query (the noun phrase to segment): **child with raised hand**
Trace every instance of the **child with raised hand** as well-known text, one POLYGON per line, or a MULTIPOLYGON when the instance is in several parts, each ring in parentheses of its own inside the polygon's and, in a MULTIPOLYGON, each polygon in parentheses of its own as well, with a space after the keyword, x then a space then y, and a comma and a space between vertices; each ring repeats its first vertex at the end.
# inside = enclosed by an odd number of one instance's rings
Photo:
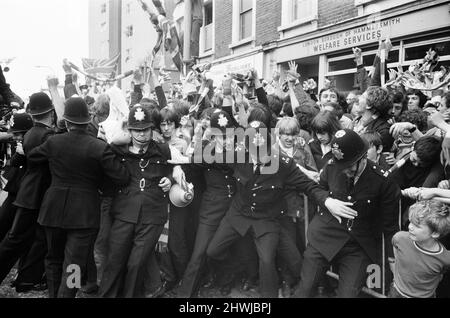
POLYGON ((444 271, 450 267, 450 252, 437 240, 450 232, 450 217, 449 215, 450 207, 444 203, 434 200, 420 201, 410 207, 409 214, 410 223, 408 228, 409 232, 402 231, 395 234, 392 240, 394 251, 395 260, 390 259, 390 264, 394 263, 394 281, 390 292, 389 297, 394 298, 428 298, 435 297, 435 292, 438 285, 443 276, 444 271))

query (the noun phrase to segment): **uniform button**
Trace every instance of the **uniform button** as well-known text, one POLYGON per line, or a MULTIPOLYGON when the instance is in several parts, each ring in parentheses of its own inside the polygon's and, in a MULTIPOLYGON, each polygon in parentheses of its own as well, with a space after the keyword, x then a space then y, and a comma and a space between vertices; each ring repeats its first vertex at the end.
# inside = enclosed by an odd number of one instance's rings
POLYGON ((376 169, 376 166, 373 166, 373 169, 376 169))
POLYGON ((257 184, 255 182, 254 186, 257 187, 257 184))
POLYGON ((273 186, 270 188, 274 189, 276 187, 273 186))
POLYGON ((228 195, 229 198, 231 198, 231 195, 228 195))
POLYGON ((225 179, 228 179, 228 176, 225 176, 225 179))
POLYGON ((323 215, 323 212, 321 212, 320 215, 323 215))
POLYGON ((139 161, 143 162, 145 160, 143 158, 139 161))
POLYGON ((254 192, 253 197, 256 197, 256 194, 254 192))
POLYGON ((240 178, 238 178, 237 181, 240 181, 240 178))
POLYGON ((330 190, 330 194, 333 194, 332 190, 331 192, 330 190))
POLYGON ((352 197, 350 196, 347 197, 348 200, 352 200, 352 197))
POLYGON ((210 168, 206 169, 209 171, 210 171, 210 168))
POLYGON ((160 161, 157 161, 157 164, 160 164, 160 161))
POLYGON ((370 205, 371 201, 370 199, 366 201, 368 202, 366 203, 369 203, 370 205))
POLYGON ((256 203, 252 203, 253 206, 256 206, 256 203))
POLYGON ((140 189, 141 192, 145 191, 143 190, 145 189, 140 189))

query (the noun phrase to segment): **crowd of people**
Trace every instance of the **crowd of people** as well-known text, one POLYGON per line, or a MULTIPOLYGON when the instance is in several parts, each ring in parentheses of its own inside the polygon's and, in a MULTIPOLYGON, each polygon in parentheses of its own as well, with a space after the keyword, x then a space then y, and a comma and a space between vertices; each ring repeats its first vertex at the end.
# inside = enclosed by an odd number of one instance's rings
MULTIPOLYGON (((266 81, 252 68, 245 74, 224 74, 222 83, 217 85, 208 77, 209 65, 194 65, 180 86, 170 82, 170 76, 159 76, 151 69, 135 71, 131 90, 124 94, 116 85, 78 85, 76 75, 68 63, 64 62, 65 78, 64 97, 59 95, 57 78, 48 78, 49 93, 37 92, 26 103, 11 90, 0 68, 0 103, 2 111, 2 190, 8 194, 0 209, 0 283, 17 263, 13 287, 19 292, 48 289, 49 297, 75 297, 78 291, 103 297, 201 297, 205 290, 214 287, 226 298, 235 285, 245 291, 254 290, 262 297, 313 297, 325 290, 328 296, 359 297, 374 264, 382 270, 384 289, 376 284, 371 287, 392 297, 449 297, 450 235, 450 91, 446 82, 438 90, 420 89, 400 78, 401 71, 383 70, 379 51, 369 74, 363 62, 361 49, 354 50, 359 88, 344 95, 329 82, 316 94, 316 82, 310 78, 302 81, 297 64, 289 62, 289 70, 266 81), (330 267, 338 276, 337 283, 326 275, 330 267)), ((439 58, 427 55, 422 64, 411 71, 431 76, 439 58)), ((440 79, 445 79, 445 69, 440 68, 440 79)), ((389 49, 389 41, 382 46, 389 49)))

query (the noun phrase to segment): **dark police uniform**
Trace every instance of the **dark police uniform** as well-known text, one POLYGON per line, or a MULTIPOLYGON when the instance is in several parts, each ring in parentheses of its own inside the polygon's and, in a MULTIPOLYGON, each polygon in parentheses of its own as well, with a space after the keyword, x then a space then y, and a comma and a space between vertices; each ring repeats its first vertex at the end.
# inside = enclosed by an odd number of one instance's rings
POLYGON ((120 185, 127 184, 129 176, 126 170, 106 143, 89 135, 87 131, 75 129, 63 134, 52 137, 45 143, 30 154, 30 163, 40 164, 48 161, 52 175, 52 182, 46 194, 41 207, 38 222, 45 227, 48 246, 48 253, 46 259, 46 270, 50 297, 75 297, 78 288, 70 288, 66 283, 69 274, 66 270, 70 264, 77 264, 84 274, 86 266, 88 255, 94 243, 100 223, 100 200, 98 190, 102 184, 104 175, 108 176, 112 182, 120 185))
POLYGON ((282 198, 283 190, 288 187, 293 188, 315 198, 317 202, 323 205, 329 193, 321 189, 319 185, 308 179, 296 166, 292 159, 274 152, 271 156, 271 160, 278 160, 279 168, 276 173, 264 174, 268 167, 264 166, 259 166, 260 174, 257 167, 252 163, 234 164, 234 176, 237 182, 237 190, 230 207, 220 224, 218 229, 209 246, 207 252, 208 256, 219 259, 223 256, 225 250, 238 238, 243 236, 250 230, 254 238, 259 258, 259 268, 261 296, 266 297, 277 297, 278 284, 275 263, 275 258, 280 229, 278 218, 286 207, 285 202, 282 198))
MULTIPOLYGON (((354 220, 343 218, 341 223, 327 210, 323 209, 314 217, 308 229, 308 245, 305 252, 300 284, 295 296, 304 297, 311 297, 314 290, 330 262, 337 263, 339 268, 339 278, 338 297, 357 297, 365 280, 367 266, 372 263, 379 263, 381 258, 381 234, 384 233, 387 244, 387 255, 393 257, 391 242, 392 236, 399 230, 398 223, 398 207, 400 196, 400 190, 397 185, 385 178, 380 168, 374 163, 368 160, 365 168, 355 183, 342 172, 342 167, 337 165, 335 160, 330 161, 325 167, 321 175, 320 184, 329 191, 330 197, 355 204, 351 207, 359 213, 354 220)), ((355 143, 349 142, 349 148, 356 148, 355 143)), ((351 157, 344 149, 343 158, 351 157)), ((366 152, 367 148, 358 156, 360 160, 366 152)), ((352 134, 345 129, 347 135, 352 134)))
POLYGON ((171 174, 173 166, 167 163, 171 156, 169 147, 165 144, 159 144, 152 140, 144 154, 133 154, 128 149, 128 145, 120 148, 114 147, 115 151, 127 168, 131 176, 131 180, 128 186, 118 189, 114 198, 111 209, 111 214, 114 219, 110 233, 109 244, 109 253, 100 287, 100 296, 105 297, 144 297, 144 282, 149 260, 153 255, 157 243, 167 219, 168 194, 164 192, 158 185, 163 177, 167 177, 172 180, 171 174))
POLYGON ((122 184, 128 182, 129 175, 106 143, 90 136, 85 128, 90 120, 87 106, 82 98, 69 98, 65 103, 64 120, 72 124, 70 132, 51 137, 42 145, 34 149, 29 155, 29 167, 48 164, 51 172, 52 182, 46 193, 41 206, 38 221, 44 227, 48 248, 46 259, 46 271, 50 297, 75 297, 79 286, 69 284, 67 279, 70 274, 81 275, 85 274, 88 254, 94 242, 99 226, 99 207, 100 203, 98 191, 105 174, 115 183, 122 184))
MULTIPOLYGON (((27 168, 21 182, 17 195, 13 204, 18 208, 10 231, 3 242, 0 245, 0 282, 5 278, 18 259, 28 249, 32 246, 36 238, 35 233, 40 234, 38 228, 37 220, 41 203, 44 195, 51 182, 51 178, 47 162, 31 167, 27 162, 27 168)), ((23 147, 28 163, 31 150, 44 143, 55 131, 41 123, 35 123, 34 127, 27 132, 24 137, 23 147)), ((46 249, 45 237, 38 235, 36 248, 32 248, 38 254, 31 257, 42 264, 46 249)))
MULTIPOLYGON (((202 170, 206 184, 206 188, 203 194, 199 211, 199 222, 193 251, 187 267, 184 273, 182 281, 177 293, 181 297, 190 297, 199 289, 200 276, 202 268, 205 264, 206 258, 206 252, 208 245, 215 233, 221 221, 228 210, 236 190, 236 181, 233 175, 233 170, 225 164, 215 163, 210 165, 198 164, 194 166, 202 170)), ((204 142, 203 150, 208 143, 204 142)))

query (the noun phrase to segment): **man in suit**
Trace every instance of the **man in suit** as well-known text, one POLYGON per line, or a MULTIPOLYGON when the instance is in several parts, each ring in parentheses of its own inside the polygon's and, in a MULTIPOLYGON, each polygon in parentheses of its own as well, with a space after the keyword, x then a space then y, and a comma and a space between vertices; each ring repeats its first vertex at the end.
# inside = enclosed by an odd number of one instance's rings
POLYGON ((68 132, 53 137, 30 153, 29 157, 30 165, 49 164, 52 177, 52 182, 44 198, 40 211, 38 222, 44 227, 48 246, 48 252, 45 264, 50 297, 75 297, 79 287, 78 283, 86 269, 87 259, 95 240, 100 222, 100 201, 98 189, 106 175, 112 182, 120 186, 127 184, 129 180, 128 172, 106 143, 89 135, 87 131, 87 126, 91 120, 86 103, 82 98, 75 97, 67 99, 65 106, 64 118, 68 132), (68 278, 70 274, 75 274, 72 281, 75 284, 70 284, 68 278))
POLYGON ((18 259, 29 249, 31 249, 27 256, 26 264, 29 274, 19 268, 19 275, 16 280, 16 289, 19 291, 24 291, 33 287, 30 280, 34 280, 38 283, 43 273, 43 262, 47 247, 46 246, 45 237, 42 230, 37 223, 39 209, 45 192, 50 184, 51 178, 47 162, 33 166, 29 166, 29 155, 32 150, 45 142, 48 138, 54 134, 55 111, 52 102, 47 94, 41 92, 31 95, 28 110, 33 117, 34 125, 24 136, 23 149, 27 159, 27 168, 24 176, 22 180, 15 200, 13 204, 18 207, 13 224, 8 234, 0 245, 0 282, 5 278, 18 259), (25 277, 39 275, 38 278, 25 277), (41 272, 37 274, 31 274, 34 272, 41 272))
POLYGON ((320 179, 320 184, 329 191, 331 197, 352 203, 353 211, 348 211, 344 213, 322 210, 313 219, 308 229, 308 245, 305 251, 300 283, 295 293, 296 297, 311 297, 321 278, 331 262, 338 265, 339 283, 337 293, 337 297, 357 297, 365 281, 367 265, 380 262, 382 236, 384 232, 388 257, 393 257, 393 251, 391 243, 392 237, 398 230, 398 205, 400 197, 400 190, 398 186, 384 177, 382 172, 376 164, 367 159, 368 144, 353 131, 345 129, 336 132, 331 144, 334 159, 325 166, 320 179))

